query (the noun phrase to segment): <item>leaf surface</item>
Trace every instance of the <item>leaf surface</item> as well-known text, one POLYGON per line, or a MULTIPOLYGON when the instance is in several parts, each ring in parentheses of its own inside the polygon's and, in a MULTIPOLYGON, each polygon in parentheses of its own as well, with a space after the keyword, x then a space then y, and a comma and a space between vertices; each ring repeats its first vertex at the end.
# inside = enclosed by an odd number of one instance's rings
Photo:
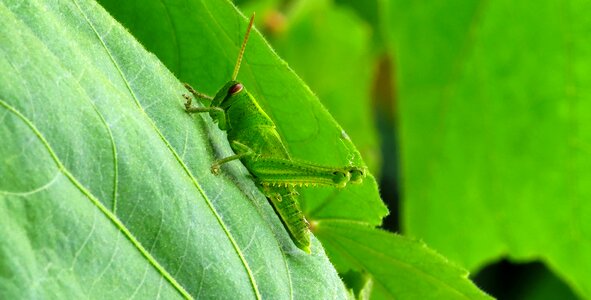
MULTIPOLYGON (((207 119, 187 115, 183 109, 183 87, 173 75, 138 43, 96 3, 89 1, 2 1, 0 7, 0 159, 0 299, 37 298, 49 295, 56 298, 233 298, 345 298, 347 292, 317 241, 313 240, 313 254, 309 256, 295 247, 272 209, 239 164, 230 165, 225 176, 212 176, 210 166, 215 157, 231 153, 226 137, 207 119)), ((226 5, 227 17, 238 22, 235 9, 226 5)))

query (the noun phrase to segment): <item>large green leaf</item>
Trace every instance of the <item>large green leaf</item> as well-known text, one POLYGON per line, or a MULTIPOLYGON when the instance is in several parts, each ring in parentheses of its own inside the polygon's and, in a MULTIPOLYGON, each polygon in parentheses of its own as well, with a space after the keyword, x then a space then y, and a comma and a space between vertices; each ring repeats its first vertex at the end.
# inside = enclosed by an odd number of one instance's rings
POLYGON ((591 139, 591 93, 589 89, 591 57, 589 49, 591 24, 588 14, 591 2, 577 1, 449 1, 426 4, 393 0, 388 9, 391 44, 396 60, 400 108, 404 186, 404 230, 472 270, 478 268, 484 263, 505 255, 520 261, 540 259, 585 297, 591 297, 591 217, 591 161, 589 154, 591 139))
MULTIPOLYGON (((183 87, 156 58, 148 53, 96 3, 88 1, 7 1, 0 2, 0 196, 0 299, 52 297, 57 298, 191 298, 342 298, 346 296, 344 286, 325 256, 319 243, 313 239, 313 255, 308 255, 296 248, 265 198, 261 195, 239 163, 231 164, 220 177, 212 175, 209 168, 215 157, 231 154, 227 140, 207 116, 188 116, 183 110, 183 87)), ((213 21, 240 26, 244 21, 230 5, 219 5, 207 10, 213 21)), ((255 36, 250 58, 262 62, 269 52, 260 38, 255 36)), ((231 37, 221 34, 222 40, 234 43, 240 34, 231 37)), ((305 90, 304 86, 295 86, 294 90, 305 90)))

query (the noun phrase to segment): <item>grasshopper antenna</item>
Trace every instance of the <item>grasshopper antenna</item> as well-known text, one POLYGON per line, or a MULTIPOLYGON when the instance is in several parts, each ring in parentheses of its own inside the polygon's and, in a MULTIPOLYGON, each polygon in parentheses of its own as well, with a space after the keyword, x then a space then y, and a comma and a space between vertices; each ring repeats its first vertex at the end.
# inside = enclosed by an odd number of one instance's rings
POLYGON ((240 67, 243 56, 245 49, 254 20, 255 16, 255 15, 254 11, 250 19, 250 22, 247 29, 237 60, 232 77, 232 81, 236 80, 240 67))

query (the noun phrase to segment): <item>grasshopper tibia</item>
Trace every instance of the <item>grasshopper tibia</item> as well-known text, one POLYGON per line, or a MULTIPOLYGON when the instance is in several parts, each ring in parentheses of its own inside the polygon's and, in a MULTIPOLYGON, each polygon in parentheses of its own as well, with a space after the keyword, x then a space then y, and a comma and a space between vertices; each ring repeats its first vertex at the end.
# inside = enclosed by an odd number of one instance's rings
MULTIPOLYGON (((213 98, 212 97, 202 93, 198 92, 187 83, 184 83, 185 88, 192 94, 197 98, 207 99, 209 100, 213 100, 213 98)), ((190 105, 190 100, 189 103, 190 105)))

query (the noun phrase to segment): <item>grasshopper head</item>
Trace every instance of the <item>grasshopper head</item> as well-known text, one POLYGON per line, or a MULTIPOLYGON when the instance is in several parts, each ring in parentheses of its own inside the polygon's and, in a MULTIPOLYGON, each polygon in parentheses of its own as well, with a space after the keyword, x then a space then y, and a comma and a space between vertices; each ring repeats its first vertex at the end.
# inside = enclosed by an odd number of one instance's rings
POLYGON ((224 109, 224 110, 231 106, 234 101, 232 101, 238 98, 234 96, 240 95, 245 92, 244 86, 240 82, 234 81, 229 81, 219 90, 211 104, 211 106, 219 107, 224 109))

